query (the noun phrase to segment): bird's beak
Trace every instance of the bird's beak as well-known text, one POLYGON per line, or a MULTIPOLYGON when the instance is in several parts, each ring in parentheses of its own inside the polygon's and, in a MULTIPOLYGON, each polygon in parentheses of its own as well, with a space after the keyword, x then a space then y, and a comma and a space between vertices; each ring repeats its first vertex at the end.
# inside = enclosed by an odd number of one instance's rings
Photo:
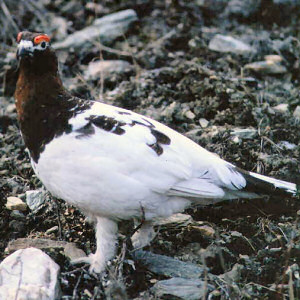
POLYGON ((20 42, 17 49, 17 54, 16 54, 18 61, 21 58, 25 57, 29 57, 33 56, 33 43, 30 41, 25 41, 25 40, 20 42))
POLYGON ((25 51, 27 50, 23 47, 21 47, 17 49, 17 54, 16 54, 17 56, 18 61, 20 58, 25 56, 28 55, 28 51, 25 51))

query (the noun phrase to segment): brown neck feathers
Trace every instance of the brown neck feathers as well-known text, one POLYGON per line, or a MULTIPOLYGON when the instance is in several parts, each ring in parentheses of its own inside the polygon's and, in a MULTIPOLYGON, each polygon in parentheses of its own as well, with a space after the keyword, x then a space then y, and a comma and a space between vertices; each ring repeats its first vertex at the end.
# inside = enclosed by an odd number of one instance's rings
POLYGON ((78 113, 83 111, 83 106, 77 108, 78 104, 77 100, 64 90, 61 80, 58 74, 57 59, 55 54, 51 49, 47 49, 42 53, 38 53, 31 57, 22 58, 20 62, 19 75, 16 88, 15 95, 16 104, 20 126, 25 144, 28 149, 33 160, 37 162, 46 145, 55 137, 65 133, 71 132, 72 127, 68 123, 69 119, 78 113))
POLYGON ((15 94, 16 106, 18 114, 19 120, 22 120, 26 111, 26 106, 32 102, 37 102, 41 105, 45 102, 56 101, 56 96, 64 92, 63 86, 58 74, 57 59, 54 52, 47 48, 46 53, 38 54, 33 57, 27 57, 20 60, 19 73, 15 94))

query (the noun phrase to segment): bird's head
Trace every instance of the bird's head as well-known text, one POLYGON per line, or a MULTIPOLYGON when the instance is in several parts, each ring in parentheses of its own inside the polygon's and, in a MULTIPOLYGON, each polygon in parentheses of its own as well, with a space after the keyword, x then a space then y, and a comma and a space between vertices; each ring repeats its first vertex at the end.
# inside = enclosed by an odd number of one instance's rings
POLYGON ((47 34, 41 33, 36 33, 25 31, 21 32, 19 32, 16 39, 18 44, 17 49, 17 59, 33 59, 35 56, 39 56, 47 54, 50 50, 50 38, 47 34))
POLYGON ((36 74, 43 74, 48 72, 53 73, 57 73, 57 58, 55 53, 50 44, 50 38, 47 34, 43 33, 38 33, 26 31, 23 31, 18 33, 16 41, 17 41, 17 51, 16 55, 20 63, 20 68, 27 72, 30 72, 36 74))

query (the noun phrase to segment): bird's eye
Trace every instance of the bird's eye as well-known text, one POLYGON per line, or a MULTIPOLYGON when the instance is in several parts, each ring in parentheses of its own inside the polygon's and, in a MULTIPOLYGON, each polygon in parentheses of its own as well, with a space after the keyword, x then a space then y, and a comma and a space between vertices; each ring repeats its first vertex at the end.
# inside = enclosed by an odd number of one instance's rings
POLYGON ((45 48, 46 47, 46 43, 44 42, 42 42, 41 45, 42 48, 45 48))

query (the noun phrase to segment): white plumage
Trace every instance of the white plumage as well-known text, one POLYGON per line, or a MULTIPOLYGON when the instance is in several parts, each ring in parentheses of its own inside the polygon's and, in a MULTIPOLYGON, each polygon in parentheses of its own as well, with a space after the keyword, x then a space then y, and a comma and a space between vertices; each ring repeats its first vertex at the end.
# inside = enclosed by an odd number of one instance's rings
POLYGON ((70 120, 73 129, 71 133, 61 135, 47 144, 41 155, 35 170, 40 178, 54 195, 86 210, 110 217, 126 219, 141 216, 141 206, 144 207, 146 219, 167 216, 182 209, 181 205, 176 209, 169 206, 168 202, 173 202, 176 208, 176 202, 189 204, 189 200, 173 200, 173 197, 197 198, 201 203, 201 198, 222 198, 225 194, 225 189, 234 190, 245 187, 246 182, 243 176, 237 172, 232 172, 232 165, 228 163, 202 148, 189 139, 165 126, 159 123, 134 113, 128 115, 117 113, 127 111, 100 103, 95 102, 90 109, 70 120), (95 133, 90 135, 82 135, 78 130, 87 124, 87 120, 91 115, 111 117, 115 120, 129 124, 135 121, 140 122, 134 126, 124 125, 125 134, 119 135, 98 128, 94 124, 95 133), (170 138, 170 145, 163 145, 163 152, 160 156, 147 145, 155 143, 155 138, 151 133, 147 121, 152 123, 158 131, 163 133, 170 138))
MULTIPOLYGON (((49 191, 54 195, 78 207, 88 215, 97 220, 97 250, 96 254, 80 261, 88 261, 93 271, 99 272, 103 270, 107 260, 113 257, 115 250, 114 244, 116 240, 117 226, 115 222, 121 219, 142 218, 144 213, 146 221, 143 229, 133 237, 135 246, 145 246, 149 241, 145 235, 153 237, 152 228, 149 224, 155 218, 167 217, 183 210, 193 202, 201 204, 209 204, 228 199, 243 197, 254 198, 256 194, 242 191, 246 184, 246 178, 235 169, 233 165, 221 159, 214 154, 207 151, 189 139, 169 128, 153 120, 129 111, 100 103, 94 102, 91 108, 69 120, 73 132, 64 134, 52 140, 41 154, 37 165, 32 161, 36 173, 49 191), (85 127, 90 116, 103 116, 111 118, 123 124, 124 134, 120 135, 113 133, 115 129, 107 131, 92 124, 95 133, 83 135, 79 130, 85 127), (170 145, 162 145, 163 153, 159 156, 149 145, 154 144, 156 139, 151 132, 150 124, 158 131, 170 138, 170 145), (134 126, 130 125, 135 122, 134 126)), ((267 181, 292 193, 296 191, 296 185, 252 173, 255 177, 267 181)))

